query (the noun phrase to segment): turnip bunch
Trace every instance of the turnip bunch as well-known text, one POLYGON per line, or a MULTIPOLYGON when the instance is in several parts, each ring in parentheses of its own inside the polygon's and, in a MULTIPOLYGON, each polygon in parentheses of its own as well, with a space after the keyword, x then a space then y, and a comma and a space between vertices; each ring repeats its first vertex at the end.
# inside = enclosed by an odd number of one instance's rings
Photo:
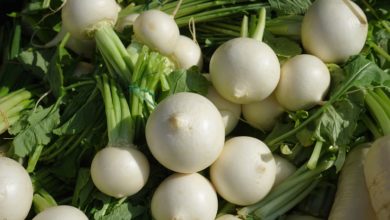
POLYGON ((138 192, 145 184, 149 176, 149 164, 147 158, 133 145, 134 135, 134 125, 131 113, 125 97, 121 90, 116 84, 113 79, 109 79, 105 74, 102 77, 97 79, 99 88, 100 88, 105 105, 107 122, 108 142, 108 146, 97 152, 93 159, 91 166, 91 177, 96 187, 105 194, 118 198, 130 196, 138 192))

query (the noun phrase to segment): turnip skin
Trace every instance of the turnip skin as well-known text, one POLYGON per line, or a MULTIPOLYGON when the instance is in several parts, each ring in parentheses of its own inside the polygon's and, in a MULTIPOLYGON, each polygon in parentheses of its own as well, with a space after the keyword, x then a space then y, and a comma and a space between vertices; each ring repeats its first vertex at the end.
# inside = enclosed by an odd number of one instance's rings
POLYGON ((371 200, 371 203, 378 220, 386 220, 390 219, 390 173, 389 169, 390 165, 390 135, 387 135, 376 140, 371 146, 366 156, 364 164, 364 173, 367 186, 371 200))
POLYGON ((198 173, 188 174, 182 174, 176 173, 165 179, 157 188, 152 198, 151 209, 153 217, 157 220, 170 220, 174 219, 181 220, 214 220, 216 216, 218 208, 218 200, 216 192, 210 182, 204 177, 198 173))
POLYGON ((257 128, 264 131, 268 131, 272 129, 276 123, 279 116, 285 112, 284 108, 280 105, 273 94, 261 101, 251 103, 242 105, 242 110, 243 116, 247 123, 248 123, 253 127, 257 128))
POLYGON ((150 150, 154 157, 165 167, 176 172, 185 173, 193 173, 204 169, 209 166, 217 159, 223 148, 225 136, 223 120, 218 110, 207 98, 195 93, 182 92, 170 96, 162 101, 158 105, 149 117, 147 121, 145 133, 147 142, 150 150))
POLYGON ((239 205, 250 205, 256 203, 266 196, 271 189, 274 183, 276 172, 276 165, 272 154, 268 147, 262 142, 255 138, 244 136, 231 138, 227 141, 221 154, 215 163, 210 168, 210 174, 211 180, 219 195, 231 203, 239 205))
POLYGON ((226 99, 235 103, 242 104, 247 104, 251 102, 263 100, 270 95, 277 86, 280 76, 280 65, 277 57, 273 50, 266 44, 250 38, 235 38, 224 43, 215 51, 210 60, 210 72, 211 80, 218 93, 226 99))
POLYGON ((91 166, 91 177, 96 187, 102 192, 113 197, 120 198, 133 195, 139 191, 147 182, 149 174, 149 164, 147 158, 139 151, 129 146, 115 147, 108 146, 98 152, 93 159, 91 166))
POLYGON ((209 86, 207 95, 206 96, 217 108, 219 111, 222 117, 225 127, 225 135, 229 134, 236 126, 238 123, 240 118, 241 112, 241 105, 229 101, 224 98, 217 92, 213 86, 209 86))
POLYGON ((138 13, 133 13, 121 18, 118 18, 118 20, 115 26, 115 29, 120 32, 121 32, 127 27, 133 26, 133 25, 135 21, 139 15, 138 13))
POLYGON ((72 36, 81 40, 89 39, 91 36, 91 34, 100 24, 114 26, 117 20, 120 8, 115 0, 85 0, 81 1, 77 0, 68 0, 62 9, 62 23, 65 28, 69 31, 72 36))
POLYGON ((175 61, 179 68, 188 69, 193 66, 197 66, 201 70, 203 67, 203 61, 202 52, 200 47, 196 42, 189 38, 183 35, 180 35, 176 43, 176 45, 172 55, 173 60, 175 61))
POLYGON ((88 217, 80 210, 72 206, 65 205, 61 205, 59 206, 49 207, 34 217, 33 220, 88 220, 88 217))
POLYGON ((179 29, 173 17, 161 11, 153 9, 144 12, 139 15, 136 19, 133 26, 134 33, 137 39, 151 48, 159 52, 164 55, 168 55, 172 54, 175 48, 178 39, 180 34, 179 29))
POLYGON ((351 151, 348 155, 342 169, 339 177, 336 195, 332 208, 329 215, 329 220, 337 220, 341 219, 346 220, 358 220, 377 219, 371 204, 370 198, 365 180, 363 165, 366 156, 369 149, 369 145, 360 145, 351 151))
POLYGON ((359 54, 365 43, 368 30, 368 24, 367 19, 363 11, 354 2, 347 0, 316 0, 310 7, 304 17, 302 24, 302 28, 301 32, 302 36, 302 44, 307 52, 316 56, 325 62, 330 63, 340 63, 346 61, 350 56, 359 54))
POLYGON ((286 159, 278 155, 274 154, 274 158, 276 166, 276 174, 275 178, 274 187, 281 183, 288 177, 293 174, 296 170, 296 167, 290 162, 286 159))
POLYGON ((291 111, 306 110, 320 103, 328 90, 330 83, 330 74, 328 69, 324 63, 318 58, 312 55, 303 54, 295 56, 284 63, 281 70, 281 75, 279 83, 275 91, 275 95, 278 102, 285 108, 291 111))
POLYGON ((0 156, 0 219, 13 220, 18 220, 25 219, 31 207, 33 196, 33 186, 30 177, 24 167, 12 159, 8 158, 9 157, 0 156))

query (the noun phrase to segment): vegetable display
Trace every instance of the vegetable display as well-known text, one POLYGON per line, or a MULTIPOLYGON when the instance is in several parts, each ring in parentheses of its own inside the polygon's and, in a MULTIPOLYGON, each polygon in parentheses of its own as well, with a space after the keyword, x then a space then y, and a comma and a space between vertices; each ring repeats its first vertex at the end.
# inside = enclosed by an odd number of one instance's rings
POLYGON ((118 220, 148 220, 183 219, 219 220, 358 219, 386 220, 390 218, 390 163, 390 7, 386 0, 260 0, 147 0, 26 0, 0 4, 1 18, 5 21, 0 27, 0 219, 17 220, 75 219, 118 220))

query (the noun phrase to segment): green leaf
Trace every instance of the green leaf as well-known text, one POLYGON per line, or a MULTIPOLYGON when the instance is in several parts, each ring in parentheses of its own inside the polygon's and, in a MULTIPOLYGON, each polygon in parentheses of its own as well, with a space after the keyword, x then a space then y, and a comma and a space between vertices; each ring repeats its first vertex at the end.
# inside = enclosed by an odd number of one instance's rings
POLYGON ((266 43, 273 49, 277 56, 286 58, 301 54, 302 54, 302 49, 297 42, 285 37, 277 37, 273 36, 270 32, 265 32, 264 38, 264 42, 266 43))
POLYGON ((129 203, 124 203, 114 207, 109 214, 106 215, 99 218, 99 220, 127 220, 132 219, 142 214, 146 211, 146 208, 141 206, 134 206, 129 203))
POLYGON ((177 93, 182 92, 191 92, 198 93, 204 95, 206 95, 208 90, 209 82, 199 71, 198 68, 194 67, 187 70, 181 69, 182 70, 177 70, 171 73, 168 77, 168 82, 170 89, 167 93, 164 94, 164 97, 177 93))
POLYGON ((59 125, 60 119, 59 108, 57 104, 55 104, 47 108, 38 107, 35 111, 33 110, 31 114, 27 119, 28 124, 24 130, 19 133, 13 140, 14 150, 15 154, 20 157, 24 157, 30 154, 34 150, 37 145, 45 145, 49 143, 51 139, 51 133, 54 128, 59 125))
POLYGON ((268 0, 269 3, 271 7, 271 10, 275 10, 279 15, 289 15, 304 14, 307 10, 311 4, 311 0, 268 0))
POLYGON ((91 178, 90 174, 90 170, 85 168, 81 168, 78 173, 76 184, 72 198, 72 205, 76 206, 77 207, 82 207, 86 206, 88 201, 90 198, 90 196, 94 189, 94 185, 91 178))
POLYGON ((50 64, 48 68, 48 72, 47 76, 51 90, 53 93, 57 98, 63 96, 65 92, 64 85, 63 87, 64 82, 63 69, 64 67, 72 62, 72 60, 71 56, 67 51, 64 46, 69 37, 69 35, 67 35, 63 40, 59 46, 58 46, 56 51, 50 62, 50 64))
POLYGON ((35 50, 30 48, 21 52, 18 56, 18 59, 21 63, 25 69, 26 69, 33 72, 33 73, 41 78, 43 78, 46 74, 48 70, 49 61, 51 54, 46 51, 41 51, 35 50))
POLYGON ((86 101, 85 99, 81 100, 85 103, 78 105, 73 105, 73 103, 80 104, 77 100, 72 99, 68 107, 73 109, 77 109, 71 117, 64 123, 59 127, 54 130, 54 133, 58 135, 71 135, 79 133, 83 131, 92 124, 98 119, 99 112, 101 112, 102 108, 102 103, 96 99, 97 95, 97 92, 94 92, 86 101))
POLYGON ((317 139, 323 142, 327 142, 335 146, 339 146, 348 145, 353 140, 353 136, 358 124, 359 117, 362 113, 364 109, 364 98, 362 93, 356 92, 345 98, 335 103, 327 108, 322 115, 318 120, 316 129, 314 134, 317 139))

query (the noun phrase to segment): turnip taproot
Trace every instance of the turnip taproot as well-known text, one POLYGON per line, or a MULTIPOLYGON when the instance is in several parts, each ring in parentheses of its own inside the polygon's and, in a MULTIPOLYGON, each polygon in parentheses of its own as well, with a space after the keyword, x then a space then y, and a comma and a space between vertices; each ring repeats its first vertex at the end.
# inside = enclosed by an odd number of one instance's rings
POLYGON ((254 127, 264 131, 268 131, 272 129, 276 123, 281 114, 285 111, 283 107, 279 104, 274 95, 272 94, 264 100, 242 105, 242 110, 243 116, 247 123, 254 127))
POLYGON ((330 85, 330 74, 326 65, 318 58, 312 55, 302 54, 289 59, 282 65, 280 81, 275 91, 275 94, 278 101, 283 107, 291 111, 304 110, 308 109, 321 102, 330 85))
POLYGON ((240 104, 245 104, 256 101, 261 101, 270 95, 277 86, 280 76, 280 65, 277 57, 273 50, 266 44, 250 38, 236 38, 226 42, 219 47, 213 54, 210 61, 210 74, 212 83, 221 96, 230 101, 240 104))
POLYGON ((241 112, 241 105, 239 104, 234 103, 227 100, 220 95, 219 94, 212 85, 208 87, 208 92, 206 96, 217 108, 219 111, 222 117, 225 127, 225 135, 229 134, 236 126, 238 123, 240 118, 241 112))
POLYGON ((14 160, 4 156, 0 156, 0 220, 20 220, 25 219, 28 214, 31 207, 33 196, 33 187, 32 182, 29 175, 23 166, 14 160))
POLYGON ((62 23, 66 30, 70 32, 73 37, 80 39, 89 39, 93 36, 95 31, 102 25, 114 26, 116 22, 118 17, 118 13, 120 9, 118 5, 115 0, 85 0, 81 1, 77 0, 67 0, 66 3, 62 9, 62 23))
POLYGON ((154 9, 143 12, 135 19, 133 26, 134 33, 137 39, 148 46, 152 49, 157 51, 164 55, 169 55, 173 53, 175 49, 180 34, 179 29, 173 17, 161 11, 154 9))
POLYGON ((183 35, 180 35, 176 43, 175 48, 172 54, 172 58, 176 63, 179 68, 187 69, 193 66, 198 66, 200 70, 202 69, 203 65, 203 61, 202 52, 200 47, 197 42, 183 35))
POLYGON ((296 168, 291 162, 284 158, 276 154, 273 154, 276 166, 276 174, 275 178, 274 187, 281 183, 282 182, 288 177, 293 174, 296 170, 296 168))
POLYGON ((150 150, 154 157, 163 165, 167 168, 180 173, 190 173, 197 172, 206 168, 214 162, 221 153, 224 143, 225 136, 223 120, 217 108, 206 98, 196 93, 182 92, 168 97, 159 103, 148 119, 145 130, 147 143, 150 150))
POLYGON ((390 165, 390 135, 387 135, 376 140, 371 146, 366 156, 364 164, 364 173, 367 186, 371 200, 372 206, 376 214, 378 220, 385 220, 390 219, 390 173, 389 169, 390 165))
POLYGON ((336 196, 331 210, 329 216, 329 220, 337 220, 341 219, 346 220, 359 220, 376 219, 372 206, 365 179, 363 166, 367 153, 369 150, 369 145, 360 145, 355 148, 350 152, 349 152, 340 174, 338 182, 336 196))
POLYGON ((357 4, 349 0, 316 0, 309 8, 304 17, 302 24, 301 34, 302 36, 302 44, 307 52, 316 56, 325 62, 333 63, 338 63, 346 61, 350 56, 358 54, 362 49, 366 40, 368 29, 368 24, 367 19, 364 13, 357 4))
POLYGON ((216 161, 210 168, 210 174, 211 180, 219 195, 231 203, 239 205, 249 205, 257 202, 266 196, 271 189, 274 183, 276 174, 276 164, 270 149, 261 141, 253 137, 242 136, 229 139, 226 143, 221 154, 216 161))
POLYGON ((106 147, 97 153, 93 159, 91 166, 91 175, 94 183, 98 189, 108 195, 118 198, 132 195, 138 192, 147 182, 149 174, 149 164, 147 158, 139 151, 129 146, 110 146, 106 147))
POLYGON ((50 207, 41 212, 32 219, 34 220, 88 220, 88 217, 80 210, 72 206, 65 205, 62 205, 58 206, 50 207))
POLYGON ((170 220, 174 219, 181 220, 214 220, 216 216, 218 208, 218 200, 216 192, 210 182, 204 177, 198 173, 188 174, 182 174, 176 173, 165 179, 157 188, 153 195, 151 203, 151 210, 153 217, 157 220, 170 220))

